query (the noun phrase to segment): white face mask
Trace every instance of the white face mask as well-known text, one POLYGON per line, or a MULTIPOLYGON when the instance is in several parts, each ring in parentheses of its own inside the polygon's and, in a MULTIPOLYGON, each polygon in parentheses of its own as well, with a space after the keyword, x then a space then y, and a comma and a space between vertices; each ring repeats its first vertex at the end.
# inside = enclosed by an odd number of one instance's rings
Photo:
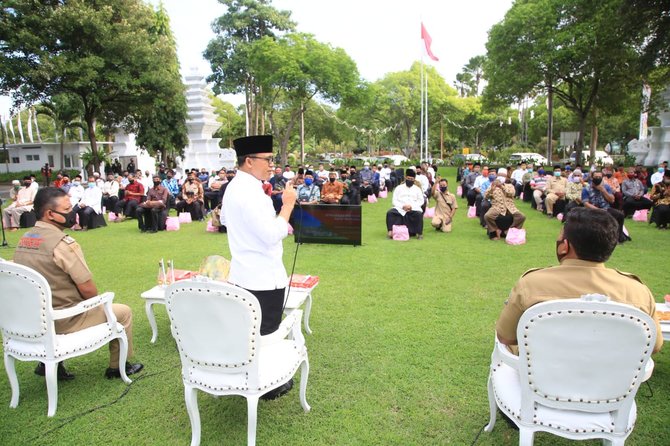
POLYGON ((498 176, 496 180, 500 182, 501 183, 505 183, 506 179, 506 177, 502 176, 498 176))

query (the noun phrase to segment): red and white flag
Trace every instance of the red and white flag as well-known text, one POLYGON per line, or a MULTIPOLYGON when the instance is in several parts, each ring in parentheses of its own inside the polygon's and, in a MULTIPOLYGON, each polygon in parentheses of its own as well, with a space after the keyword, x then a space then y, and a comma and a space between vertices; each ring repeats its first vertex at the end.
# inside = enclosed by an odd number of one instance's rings
POLYGON ((438 57, 436 57, 433 53, 431 49, 432 39, 430 35, 428 33, 423 23, 421 23, 421 37, 424 41, 427 53, 430 58, 435 61, 439 61, 438 57))

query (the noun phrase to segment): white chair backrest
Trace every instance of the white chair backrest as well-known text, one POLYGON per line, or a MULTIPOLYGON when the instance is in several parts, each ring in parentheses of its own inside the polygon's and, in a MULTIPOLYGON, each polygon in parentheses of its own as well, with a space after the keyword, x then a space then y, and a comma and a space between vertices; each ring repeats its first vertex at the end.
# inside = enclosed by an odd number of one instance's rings
POLYGON ((6 336, 23 339, 32 342, 46 342, 50 344, 54 333, 51 311, 52 296, 49 284, 43 276, 31 268, 11 262, 0 262, 0 328, 6 336))
MULTIPOLYGON (((655 324, 650 316, 631 306, 614 302, 589 302, 577 299, 546 301, 524 311, 517 328, 519 347, 519 371, 522 389, 522 400, 536 401, 546 406, 593 412, 609 412, 623 406, 630 406, 644 375, 645 365, 653 349, 656 337, 655 324)), ((529 415, 533 408, 522 407, 522 418, 529 415)))
POLYGON ((166 289, 166 302, 173 336, 176 341, 185 366, 217 368, 225 372, 234 373, 257 370, 257 356, 260 338, 261 311, 257 299, 248 291, 230 284, 214 281, 194 281, 189 280, 177 282, 166 289))

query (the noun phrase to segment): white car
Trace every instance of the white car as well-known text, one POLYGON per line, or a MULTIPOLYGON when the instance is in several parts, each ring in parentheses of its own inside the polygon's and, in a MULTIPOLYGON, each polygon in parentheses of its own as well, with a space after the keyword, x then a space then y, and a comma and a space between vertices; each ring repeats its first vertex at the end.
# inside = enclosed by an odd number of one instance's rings
POLYGON ((545 166, 549 164, 547 158, 537 153, 529 152, 517 152, 510 155, 510 164, 516 164, 522 162, 531 162, 536 165, 540 165, 545 166))
MULTIPOLYGON (((608 153, 604 151, 595 151, 595 163, 599 165, 613 165, 614 161, 608 153)), ((586 163, 589 164, 590 158, 590 152, 587 148, 582 151, 582 156, 586 163)), ((576 152, 573 151, 570 156, 570 160, 574 163, 576 159, 576 152)))

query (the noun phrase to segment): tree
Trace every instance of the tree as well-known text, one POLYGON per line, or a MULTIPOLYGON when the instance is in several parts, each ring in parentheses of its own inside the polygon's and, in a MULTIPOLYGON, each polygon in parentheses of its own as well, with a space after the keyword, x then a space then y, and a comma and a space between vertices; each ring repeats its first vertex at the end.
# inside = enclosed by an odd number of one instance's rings
MULTIPOLYGON (((502 21, 491 29, 487 46, 489 63, 485 64, 489 82, 485 93, 509 102, 517 101, 529 94, 546 91, 550 98, 554 95, 577 116, 580 135, 576 149, 577 155, 581 156, 587 123, 590 118, 594 119, 594 132, 597 128, 597 110, 620 107, 625 97, 619 92, 640 87, 640 80, 635 70, 636 56, 632 43, 622 35, 622 22, 612 19, 620 10, 621 0, 605 0, 597 3, 587 0, 523 0, 515 2, 502 21)), ((592 143, 591 151, 596 151, 592 143)))
POLYGON ((185 147, 188 143, 187 129, 185 121, 188 113, 184 88, 179 71, 179 67, 174 38, 171 31, 169 17, 161 2, 155 14, 154 25, 150 31, 150 35, 154 43, 159 43, 162 49, 163 71, 167 78, 163 79, 163 87, 158 95, 142 106, 138 113, 131 116, 130 122, 134 122, 134 126, 137 130, 137 143, 148 151, 153 156, 160 154, 160 160, 172 165, 177 156, 183 156, 185 147))
POLYGON ((467 64, 463 68, 462 72, 456 75, 456 82, 453 83, 457 88, 461 97, 470 96, 479 96, 480 92, 480 86, 481 82, 484 78, 484 65, 486 60, 486 56, 480 55, 471 58, 467 64))
POLYGON ((35 107, 38 115, 44 115, 50 117, 53 121, 56 135, 60 139, 59 168, 61 170, 65 168, 64 163, 64 146, 67 130, 74 129, 86 129, 82 121, 83 107, 78 97, 71 95, 61 94, 44 101, 35 107))
POLYGON ((12 95, 15 105, 37 102, 59 94, 70 94, 78 97, 82 104, 94 166, 98 171, 100 162, 97 145, 96 122, 101 119, 108 126, 126 123, 132 125, 137 123, 142 113, 155 98, 174 93, 174 65, 170 63, 171 43, 155 34, 156 21, 153 9, 139 0, 79 0, 36 2, 31 0, 6 0, 0 10, 0 92, 12 95))
POLYGON ((244 111, 237 110, 233 105, 217 97, 212 96, 212 104, 215 109, 214 111, 217 116, 217 120, 223 124, 213 136, 222 139, 219 144, 223 148, 229 148, 233 146, 233 139, 234 139, 244 134, 245 123, 245 119, 243 115, 244 111))
POLYGON ((218 0, 227 7, 227 12, 213 22, 212 27, 216 37, 210 41, 203 55, 210 63, 213 74, 207 78, 209 82, 214 82, 213 90, 216 94, 231 93, 244 93, 250 134, 255 135, 259 132, 258 123, 262 116, 262 111, 258 105, 256 96, 261 93, 257 80, 249 69, 249 61, 251 56, 250 47, 256 41, 264 37, 275 38, 282 32, 295 30, 295 23, 290 19, 291 11, 280 11, 271 6, 271 0, 218 0))
POLYGON ((359 83, 359 75, 354 61, 341 49, 317 41, 309 34, 296 33, 287 35, 275 40, 270 37, 261 38, 250 47, 249 70, 258 83, 260 93, 259 102, 265 111, 267 110, 273 133, 280 145, 282 163, 286 162, 288 144, 292 131, 310 100, 316 97, 331 103, 339 103, 352 95, 359 83))

